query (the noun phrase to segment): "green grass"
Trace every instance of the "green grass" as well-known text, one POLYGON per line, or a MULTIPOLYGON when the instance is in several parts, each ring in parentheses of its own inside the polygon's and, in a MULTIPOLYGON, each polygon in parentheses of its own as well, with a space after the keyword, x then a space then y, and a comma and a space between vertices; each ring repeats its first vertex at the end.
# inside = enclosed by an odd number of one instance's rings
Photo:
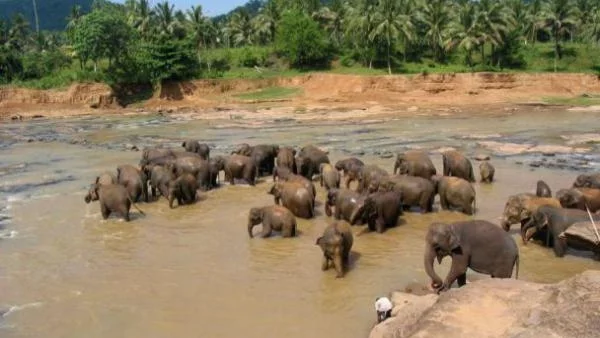
POLYGON ((251 92, 235 95, 235 97, 246 100, 266 100, 283 99, 288 98, 299 95, 301 91, 301 88, 287 87, 270 87, 257 91, 251 92))
POLYGON ((600 95, 584 95, 586 96, 581 96, 569 98, 563 97, 547 97, 542 100, 549 104, 562 105, 583 106, 587 106, 600 105, 600 95))

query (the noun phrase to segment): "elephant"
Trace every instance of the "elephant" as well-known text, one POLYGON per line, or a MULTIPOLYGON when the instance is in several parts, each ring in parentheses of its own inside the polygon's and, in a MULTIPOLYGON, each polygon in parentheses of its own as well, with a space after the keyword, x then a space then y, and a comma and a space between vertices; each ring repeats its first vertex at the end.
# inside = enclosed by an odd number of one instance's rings
POLYGON ((103 173, 97 177, 95 183, 102 185, 114 184, 118 184, 117 177, 113 173, 107 172, 103 173))
POLYGON ((102 217, 106 220, 113 212, 118 213, 123 217, 125 221, 130 222, 130 217, 129 212, 132 205, 144 216, 144 212, 137 207, 130 197, 128 190, 122 184, 100 184, 97 178, 96 183, 92 184, 84 200, 88 204, 93 201, 99 201, 101 210, 102 217))
POLYGON ((192 204, 196 202, 197 198, 197 191, 199 188, 198 183, 195 177, 189 173, 185 173, 178 177, 173 181, 169 182, 168 189, 168 194, 169 206, 172 210, 174 200, 176 199, 179 206, 187 204, 192 204))
POLYGON ((542 180, 538 180, 536 186, 536 196, 541 197, 550 198, 552 197, 552 193, 550 187, 542 180))
POLYGON ((209 161, 202 159, 198 154, 193 154, 193 156, 178 157, 173 161, 167 164, 167 168, 173 172, 177 177, 182 175, 185 173, 189 173, 195 177, 201 190, 206 191, 210 189, 211 185, 211 174, 209 161))
POLYGON ((307 219, 313 218, 315 214, 314 209, 315 199, 311 192, 300 182, 277 182, 271 188, 268 193, 274 196, 274 201, 276 205, 281 204, 292 212, 295 216, 307 219))
POLYGON ((198 141, 194 140, 187 140, 183 141, 182 146, 188 152, 195 153, 199 155, 202 159, 207 160, 209 159, 210 153, 210 149, 208 145, 204 143, 199 143, 198 141))
POLYGON ((471 161, 458 151, 454 150, 449 150, 442 153, 443 163, 443 175, 446 176, 458 177, 463 179, 469 182, 475 182, 475 177, 472 166, 471 161))
POLYGON ((214 188, 218 187, 220 184, 219 175, 220 171, 225 171, 225 165, 227 162, 227 158, 221 155, 217 155, 209 159, 210 182, 211 187, 214 188))
POLYGON ((540 206, 549 205, 557 207, 561 207, 560 201, 554 198, 539 197, 533 194, 527 193, 519 193, 521 194, 512 195, 508 197, 501 219, 501 225, 504 230, 508 232, 512 224, 520 223, 522 227, 528 221, 531 216, 540 206))
MULTIPOLYGON (((151 161, 157 158, 168 157, 173 157, 174 159, 175 155, 174 150, 170 148, 148 147, 143 149, 142 153, 142 157, 141 161, 151 161)), ((140 163, 140 166, 144 164, 145 163, 140 163)))
POLYGON ((436 176, 438 175, 432 177, 433 180, 440 197, 440 205, 443 210, 448 210, 451 208, 455 208, 468 215, 474 215, 476 208, 476 194, 472 184, 468 181, 458 177, 448 176, 436 176))
POLYGON ((353 243, 353 236, 350 227, 346 224, 342 222, 336 222, 328 225, 321 236, 317 238, 316 243, 321 248, 323 255, 322 270, 327 271, 332 263, 336 271, 336 278, 343 278, 349 266, 349 259, 350 253, 353 243))
POLYGON ((481 182, 484 183, 492 183, 494 179, 495 169, 495 168, 492 164, 487 161, 482 161, 479 166, 480 172, 481 182))
POLYGON ((251 209, 248 216, 248 233, 250 238, 253 238, 253 233, 252 231, 254 226, 262 223, 262 230, 261 237, 266 238, 270 236, 273 230, 280 231, 283 237, 292 237, 296 236, 297 225, 296 218, 290 210, 282 206, 276 205, 271 206, 255 207, 251 209))
POLYGON ((402 197, 402 203, 405 209, 414 206, 419 206, 421 214, 422 213, 432 212, 436 193, 436 187, 430 180, 415 176, 402 175, 385 177, 377 186, 377 181, 372 184, 371 190, 384 191, 396 191, 401 193, 402 197))
MULTIPOLYGON (((559 207, 545 205, 538 208, 524 225, 521 230, 521 235, 524 245, 532 238, 534 234, 544 228, 546 228, 546 246, 552 246, 556 257, 564 257, 567 247, 565 241, 561 241, 559 236, 572 225, 578 222, 590 221, 590 215, 585 211, 574 209, 567 209, 559 207)), ((592 215, 591 218, 594 221, 600 221, 600 215, 592 215)))
POLYGON ((336 162, 335 165, 336 170, 342 171, 346 181, 345 185, 348 190, 352 181, 357 180, 360 172, 365 165, 360 159, 353 157, 345 159, 336 162))
POLYGON ((397 154, 393 173, 405 174, 411 176, 419 176, 428 179, 437 174, 436 169, 428 154, 426 152, 418 150, 411 150, 404 153, 397 154))
POLYGON ((578 175, 573 185, 574 188, 593 188, 600 189, 600 173, 594 173, 590 174, 584 174, 578 175))
POLYGON ((128 192, 130 197, 133 202, 139 201, 140 199, 146 202, 149 202, 147 177, 145 173, 137 168, 131 165, 122 165, 117 168, 117 182, 125 187, 128 192))
POLYGON ((516 268, 515 278, 518 279, 519 265, 519 252, 515 240, 498 226, 485 220, 471 220, 452 223, 432 223, 429 227, 425 238, 426 244, 424 256, 424 266, 427 274, 432 280, 431 286, 439 292, 448 290, 456 279, 460 288, 466 284, 466 273, 468 268, 480 273, 489 275, 493 278, 512 278, 513 268, 516 268), (452 262, 450 271, 443 282, 433 269, 434 257, 440 264, 445 256, 451 256, 452 262))
POLYGON ((255 161, 251 157, 240 155, 235 154, 230 156, 225 164, 225 176, 229 179, 229 183, 234 186, 235 182, 235 179, 242 179, 246 181, 250 186, 254 186, 256 181, 257 171, 257 166, 255 161))
POLYGON ((294 174, 298 174, 295 158, 296 154, 296 150, 290 147, 282 147, 277 154, 276 161, 276 166, 279 168, 287 168, 294 174))
POLYGON ((275 159, 279 151, 279 145, 268 145, 264 144, 262 145, 250 146, 247 144, 243 144, 236 150, 231 154, 236 154, 250 157, 254 160, 257 168, 258 169, 257 174, 259 176, 269 175, 273 173, 275 159))
POLYGON ((334 188, 340 188, 340 178, 339 173, 331 164, 327 163, 321 163, 320 168, 320 187, 324 187, 328 190, 334 188))
POLYGON ((351 190, 349 189, 330 189, 327 194, 327 199, 325 205, 325 212, 328 217, 334 216, 338 220, 343 219, 352 225, 357 224, 362 224, 361 213, 355 212, 361 207, 362 207, 367 196, 351 190), (331 207, 335 207, 335 212, 332 213, 331 207))
POLYGON ((560 202, 562 207, 567 208, 575 209, 586 210, 586 206, 592 213, 600 210, 600 189, 588 188, 571 188, 567 189, 562 189, 556 192, 556 197, 560 202))
POLYGON ((559 235, 557 245, 563 247, 565 251, 568 246, 578 250, 585 251, 590 251, 594 253, 594 260, 600 260, 600 245, 598 245, 596 231, 598 228, 598 224, 588 221, 586 222, 578 222, 573 224, 564 232, 559 235), (592 238, 587 234, 592 234, 592 238), (595 228, 596 230, 591 230, 595 228))
POLYGON ((375 165, 365 165, 359 173, 358 178, 358 184, 357 191, 361 193, 365 193, 374 192, 374 190, 370 190, 371 186, 372 186, 372 182, 379 182, 385 177, 389 176, 387 171, 375 165))
POLYGON ((151 194, 154 199, 157 195, 157 189, 163 197, 168 198, 169 194, 169 183, 175 179, 175 175, 170 171, 164 167, 158 165, 153 167, 150 173, 149 177, 149 181, 151 189, 151 194))
POLYGON ((305 188, 309 190, 316 199, 316 189, 312 181, 300 175, 293 174, 288 167, 276 167, 273 174, 273 180, 275 183, 276 179, 286 182, 299 182, 303 184, 305 188))
POLYGON ((298 174, 303 176, 310 180, 312 180, 314 174, 318 173, 322 163, 330 163, 327 153, 316 147, 312 145, 308 145, 301 149, 301 150, 296 158, 296 163, 298 174))
POLYGON ((402 194, 398 191, 389 191, 387 192, 376 192, 369 195, 365 199, 363 204, 356 209, 352 219, 356 219, 359 214, 365 223, 367 223, 370 231, 376 231, 379 233, 383 233, 387 227, 388 228, 396 226, 398 219, 403 213, 402 202, 402 194))

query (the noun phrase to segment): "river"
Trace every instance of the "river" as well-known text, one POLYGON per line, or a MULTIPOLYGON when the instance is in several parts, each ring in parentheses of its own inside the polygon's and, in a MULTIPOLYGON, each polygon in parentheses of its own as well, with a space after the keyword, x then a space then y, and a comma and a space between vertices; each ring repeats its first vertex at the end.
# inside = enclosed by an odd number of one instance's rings
MULTIPOLYGON (((161 143, 178 147, 182 138, 195 138, 213 145, 212 154, 227 153, 241 142, 302 146, 311 143, 329 149, 332 162, 357 153, 365 162, 377 164, 391 171, 395 160, 381 155, 412 148, 437 149, 451 146, 471 154, 484 151, 479 141, 565 145, 569 137, 597 131, 600 113, 534 110, 510 114, 500 110, 479 115, 423 115, 366 121, 295 121, 191 120, 183 117, 153 115, 122 117, 108 116, 7 123, 0 125, 0 311, 0 336, 5 337, 258 337, 366 337, 375 320, 374 298, 413 284, 428 285, 422 258, 426 228, 431 222, 463 220, 471 217, 452 212, 439 212, 423 215, 405 212, 403 224, 382 234, 361 232, 356 226, 351 269, 344 279, 336 279, 333 271, 321 272, 321 252, 315 241, 329 221, 323 212, 324 190, 318 188, 318 217, 310 221, 300 220, 298 238, 249 239, 246 230, 246 214, 251 207, 271 204, 270 178, 262 179, 256 187, 226 185, 207 193, 199 203, 170 210, 165 200, 139 205, 147 215, 142 217, 132 208, 133 220, 129 224, 114 218, 102 221, 97 203, 86 205, 83 198, 89 184, 100 173, 125 163, 137 164, 142 153, 123 149, 127 143, 141 147, 161 143)), ((473 217, 498 222, 508 195, 534 190, 537 179, 546 180, 553 190, 570 186, 579 171, 528 167, 528 161, 542 159, 540 154, 491 157, 496 169, 496 182, 491 185, 476 184, 478 213, 473 217)), ((536 244, 522 245, 514 225, 512 230, 521 252, 520 279, 542 282, 555 282, 585 270, 600 268, 588 253, 570 251, 565 258, 555 258, 553 252, 536 244)), ((585 162, 586 170, 598 169, 597 144, 587 144, 590 153, 582 155, 567 154, 547 157, 565 163, 585 162)), ((431 152, 435 165, 441 173, 441 155, 431 152)), ((449 258, 436 270, 443 275, 448 271, 449 258)), ((471 272, 468 280, 487 277, 471 272)))

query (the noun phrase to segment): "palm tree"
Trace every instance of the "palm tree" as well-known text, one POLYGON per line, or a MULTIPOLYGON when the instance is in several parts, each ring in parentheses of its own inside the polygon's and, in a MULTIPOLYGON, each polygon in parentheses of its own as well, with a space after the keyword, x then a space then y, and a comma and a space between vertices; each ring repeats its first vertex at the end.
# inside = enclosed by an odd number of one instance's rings
POLYGON ((151 29, 152 25, 152 21, 154 17, 154 13, 150 7, 149 0, 128 0, 126 6, 128 9, 128 21, 131 26, 138 31, 143 38, 147 38, 150 34, 151 29))
POLYGON ((463 0, 458 3, 458 16, 457 20, 453 21, 449 28, 449 33, 451 37, 449 49, 456 47, 461 48, 466 52, 465 60, 468 66, 472 66, 472 51, 482 43, 482 36, 481 32, 478 8, 474 3, 468 0, 463 0))
POLYGON ((29 41, 29 24, 25 18, 22 14, 18 13, 13 18, 10 27, 8 31, 8 41, 7 43, 10 48, 18 52, 22 52, 29 41))
POLYGON ((261 9, 259 13, 255 18, 254 25, 254 29, 259 36, 266 36, 266 40, 270 42, 274 41, 276 32, 277 23, 281 16, 281 7, 279 1, 275 0, 268 0, 261 9))
POLYGON ((174 30, 174 26, 176 25, 176 21, 174 9, 174 5, 172 5, 167 1, 156 4, 155 10, 157 17, 158 30, 159 34, 168 35, 173 34, 174 30))
POLYGON ((452 3, 447 0, 429 0, 423 7, 421 15, 421 20, 426 28, 425 36, 434 52, 434 59, 437 61, 442 61, 445 57, 446 50, 450 40, 449 29, 453 21, 452 15, 452 3))
POLYGON ((254 31, 250 17, 247 11, 242 9, 235 12, 231 17, 227 25, 227 29, 233 41, 234 46, 251 45, 253 42, 254 31))
POLYGON ((386 42, 388 74, 392 75, 391 64, 391 57, 392 47, 395 41, 402 37, 408 40, 412 39, 413 27, 410 17, 400 12, 400 8, 396 0, 381 0, 377 11, 374 18, 375 25, 369 37, 371 40, 382 39, 386 42))
POLYGON ((347 16, 346 17, 345 34, 348 41, 360 55, 363 60, 363 64, 372 68, 372 63, 375 53, 374 54, 375 47, 370 35, 375 25, 374 21, 377 3, 377 0, 358 0, 354 6, 349 3, 345 3, 347 16))
POLYGON ((554 70, 557 71, 557 63, 562 57, 561 45, 560 44, 561 40, 575 28, 578 22, 577 18, 578 13, 577 9, 570 0, 549 0, 545 5, 543 10, 544 26, 551 34, 553 38, 555 46, 555 55, 554 70))
POLYGON ((479 3, 479 8, 481 31, 483 38, 481 47, 482 49, 482 63, 485 59, 485 43, 490 43, 492 47, 492 55, 495 48, 504 43, 504 37, 509 31, 510 27, 514 25, 513 14, 511 9, 507 7, 501 2, 494 0, 481 0, 479 3))
POLYGON ((533 0, 527 5, 528 11, 526 26, 527 39, 533 44, 536 42, 538 33, 543 24, 542 14, 543 0, 533 0))
POLYGON ((596 7, 590 14, 588 22, 584 28, 584 32, 585 38, 589 41, 597 44, 600 40, 600 7, 596 7))

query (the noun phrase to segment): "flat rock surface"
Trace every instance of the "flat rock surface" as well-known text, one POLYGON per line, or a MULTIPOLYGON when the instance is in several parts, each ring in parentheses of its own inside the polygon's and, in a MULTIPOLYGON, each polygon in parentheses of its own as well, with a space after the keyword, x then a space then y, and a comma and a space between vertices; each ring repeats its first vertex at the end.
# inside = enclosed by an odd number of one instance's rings
POLYGON ((453 289, 439 296, 431 294, 420 296, 404 293, 393 293, 392 300, 394 307, 391 318, 374 327, 369 338, 436 337, 558 337, 569 338, 598 337, 600 333, 600 271, 590 270, 556 284, 541 284, 511 279, 483 279, 470 283, 463 287, 453 289))

